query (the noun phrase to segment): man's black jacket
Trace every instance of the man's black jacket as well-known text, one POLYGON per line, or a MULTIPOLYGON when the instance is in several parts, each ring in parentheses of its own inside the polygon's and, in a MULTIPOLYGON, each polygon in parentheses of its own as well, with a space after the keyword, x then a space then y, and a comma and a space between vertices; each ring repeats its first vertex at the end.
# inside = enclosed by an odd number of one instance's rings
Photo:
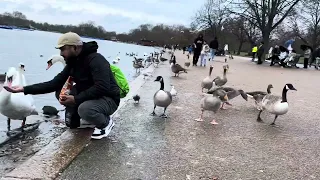
POLYGON ((71 76, 74 78, 77 94, 74 96, 76 104, 79 105, 83 102, 89 100, 97 99, 106 96, 112 98, 118 106, 120 102, 120 91, 112 72, 109 63, 101 54, 97 53, 98 46, 96 42, 92 41, 93 42, 84 43, 80 54, 77 59, 71 62, 67 62, 66 67, 56 76, 51 80, 46 82, 30 85, 24 87, 24 94, 43 94, 61 90, 68 77, 71 76))

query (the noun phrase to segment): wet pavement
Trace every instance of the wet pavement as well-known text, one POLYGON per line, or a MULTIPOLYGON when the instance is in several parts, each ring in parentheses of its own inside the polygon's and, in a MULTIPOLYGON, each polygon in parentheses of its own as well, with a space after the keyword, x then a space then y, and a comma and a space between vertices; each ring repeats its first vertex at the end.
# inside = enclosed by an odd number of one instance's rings
MULTIPOLYGON (((319 118, 320 112, 318 108, 320 95, 317 91, 320 87, 318 80, 320 71, 299 69, 285 69, 277 67, 269 67, 267 63, 259 66, 246 60, 237 57, 229 62, 228 81, 226 86, 233 87, 247 91, 266 90, 268 84, 273 84, 272 92, 281 95, 282 88, 287 83, 292 83, 298 91, 294 92, 288 91, 288 100, 291 108, 287 114, 279 117, 275 127, 269 125, 274 117, 266 112, 262 113, 263 124, 256 121, 258 111, 254 108, 252 100, 244 101, 240 96, 230 101, 234 105, 226 110, 221 110, 215 115, 209 111, 204 114, 205 122, 197 122, 193 120, 199 116, 200 110, 199 103, 202 97, 200 82, 208 75, 209 67, 191 67, 187 74, 182 74, 177 78, 173 77, 167 62, 161 65, 155 72, 152 78, 148 80, 139 91, 141 99, 138 105, 128 101, 115 118, 116 125, 109 139, 97 141, 92 141, 61 175, 58 179, 80 179, 145 180, 170 180, 199 179, 203 180, 220 179, 320 179, 319 134, 319 118), (153 81, 158 74, 164 76, 165 90, 170 90, 169 84, 173 84, 178 92, 167 112, 169 119, 149 116, 153 108, 153 94, 159 89, 160 84, 153 81), (209 123, 214 116, 219 124, 214 126, 209 123)), ((222 77, 222 66, 225 58, 217 57, 214 63, 213 77, 218 75, 222 77)), ((178 63, 183 64, 186 59, 184 55, 176 53, 178 63)), ((163 108, 157 108, 156 112, 159 116, 163 108)))
MULTIPOLYGON (((27 129, 24 133, 20 133, 18 129, 11 131, 17 134, 17 136, 12 136, 8 137, 6 134, 6 131, 1 131, 2 140, 0 148, 0 177, 4 176, 7 173, 11 171, 18 166, 27 160, 44 147, 48 144, 55 138, 59 136, 66 130, 65 125, 62 125, 62 123, 58 123, 59 120, 53 121, 47 119, 47 122, 43 122, 31 129, 27 129)), ((37 116, 29 117, 27 123, 36 123, 38 119, 44 119, 37 116)))

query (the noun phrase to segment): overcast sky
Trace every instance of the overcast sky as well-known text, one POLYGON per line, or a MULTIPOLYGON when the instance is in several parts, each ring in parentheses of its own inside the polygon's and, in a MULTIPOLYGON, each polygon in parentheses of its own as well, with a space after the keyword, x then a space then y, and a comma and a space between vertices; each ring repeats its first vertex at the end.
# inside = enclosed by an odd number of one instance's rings
POLYGON ((206 0, 0 0, 0 13, 6 12, 19 11, 26 15, 27 18, 38 22, 46 22, 56 24, 77 24, 91 20, 104 27, 108 31, 115 31, 118 33, 127 32, 131 29, 136 27, 141 24, 146 23, 156 24, 160 23, 171 24, 182 24, 188 26, 190 25, 191 18, 195 13, 203 4, 206 0))

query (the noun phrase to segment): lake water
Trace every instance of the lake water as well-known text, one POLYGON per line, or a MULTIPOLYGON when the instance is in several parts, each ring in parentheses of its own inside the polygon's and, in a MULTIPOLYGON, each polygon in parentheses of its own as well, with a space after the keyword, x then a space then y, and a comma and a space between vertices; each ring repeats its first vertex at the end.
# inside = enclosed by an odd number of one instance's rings
MULTIPOLYGON (((59 33, 54 33, 38 31, 8 30, 0 29, 0 73, 2 74, 11 66, 17 67, 19 62, 23 62, 25 65, 25 75, 28 84, 36 83, 50 80, 63 69, 63 65, 60 63, 56 64, 46 72, 47 60, 53 55, 59 54, 59 50, 54 48, 60 35, 59 33), (44 57, 40 57, 41 54, 44 57)), ((132 64, 133 57, 126 56, 126 52, 131 53, 131 52, 138 53, 138 57, 143 57, 144 53, 152 53, 156 48, 135 45, 108 41, 83 38, 83 41, 97 41, 99 48, 98 52, 104 55, 108 59, 110 63, 116 58, 118 53, 120 52, 119 56, 121 59, 117 65, 122 69, 129 81, 133 80, 136 74, 132 64)), ((35 100, 38 111, 41 112, 42 107, 45 105, 50 105, 60 109, 64 108, 57 102, 53 93, 33 96, 35 100)), ((0 132, 6 131, 6 121, 4 116, 0 115, 0 132)), ((20 124, 20 121, 11 124, 15 127, 20 124)))

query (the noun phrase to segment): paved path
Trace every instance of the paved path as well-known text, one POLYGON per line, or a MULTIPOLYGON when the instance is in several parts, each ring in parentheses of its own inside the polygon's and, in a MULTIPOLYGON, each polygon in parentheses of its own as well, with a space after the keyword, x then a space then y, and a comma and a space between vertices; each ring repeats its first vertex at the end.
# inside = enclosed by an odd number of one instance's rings
MULTIPOLYGON (((319 130, 319 105, 320 94, 319 71, 298 69, 285 69, 263 65, 259 66, 251 62, 235 58, 229 61, 230 70, 227 75, 228 79, 226 86, 236 87, 246 91, 265 90, 268 84, 273 83, 272 93, 280 94, 285 83, 292 83, 296 88, 298 92, 288 92, 288 100, 291 108, 287 114, 278 118, 276 127, 269 126, 273 119, 272 115, 262 112, 262 118, 265 123, 256 123, 257 111, 250 100, 246 103, 240 96, 230 101, 234 105, 227 110, 218 112, 215 116, 219 125, 213 126, 209 124, 213 114, 209 112, 205 113, 206 122, 199 123, 193 120, 198 117, 200 111, 199 102, 202 97, 201 93, 200 82, 208 73, 208 67, 191 67, 187 74, 181 74, 179 78, 172 77, 168 63, 163 64, 154 72, 154 77, 148 80, 140 90, 141 100, 139 105, 134 105, 131 101, 119 111, 119 116, 115 118, 116 125, 111 137, 105 140, 92 142, 62 174, 60 179, 95 180, 107 179, 114 180, 175 180, 196 179, 207 180, 216 178, 225 180, 242 179, 271 179, 275 180, 294 179, 320 179, 319 130), (153 94, 161 85, 157 82, 153 82, 157 75, 165 76, 165 89, 170 90, 169 84, 172 83, 178 91, 178 96, 174 98, 174 102, 168 109, 169 118, 165 119, 149 116, 153 108, 153 94)), ((222 75, 222 67, 224 58, 218 56, 214 64, 213 76, 222 75)), ((183 64, 186 58, 177 52, 177 62, 183 64)), ((162 109, 158 108, 157 113, 161 113, 162 109)))

